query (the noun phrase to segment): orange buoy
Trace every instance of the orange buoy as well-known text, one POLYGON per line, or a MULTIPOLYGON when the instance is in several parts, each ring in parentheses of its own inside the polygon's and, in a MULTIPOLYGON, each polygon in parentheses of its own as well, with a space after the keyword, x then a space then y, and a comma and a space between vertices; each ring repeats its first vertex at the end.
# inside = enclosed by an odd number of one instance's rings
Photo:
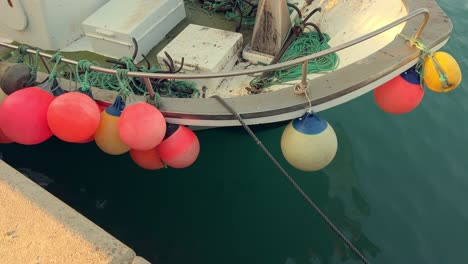
POLYGON ((0 126, 6 137, 15 142, 26 145, 32 145, 42 143, 51 137, 52 133, 47 124, 47 110, 49 106, 54 99, 52 95, 36 87, 27 87, 19 90, 9 95, 0 106, 0 126))
POLYGON ((391 114, 402 114, 410 112, 418 106, 424 95, 424 90, 420 85, 420 76, 414 66, 386 83, 378 87, 374 91, 374 98, 378 106, 384 111, 391 114))
POLYGON ((94 134, 99 124, 100 118, 100 112, 96 103, 92 98, 85 94, 80 92, 70 92, 59 96, 53 101, 48 110, 47 117, 49 126, 55 136, 66 142, 78 143, 90 139, 94 134))
POLYGON ((101 114, 100 122, 99 126, 94 135, 94 139, 98 147, 104 152, 111 155, 119 155, 124 153, 130 150, 129 146, 122 142, 119 135, 118 126, 121 113, 125 106, 121 96, 117 96, 114 104, 106 108, 101 114))
POLYGON ((161 112, 153 106, 145 102, 139 102, 125 107, 120 117, 118 127, 120 139, 132 149, 141 150, 148 150, 154 148, 163 140, 166 130, 166 125, 165 120, 161 112))
POLYGON ((194 163, 198 156, 199 155, 200 147, 199 141, 196 135, 193 131, 186 127, 172 124, 168 124, 167 128, 167 132, 164 140, 159 144, 157 148, 160 154, 161 158, 166 164, 168 166, 174 168, 184 168, 189 166, 194 163))
POLYGON ((1 129, 0 127, 0 144, 12 143, 13 141, 6 136, 1 129))
POLYGON ((137 165, 145 169, 150 170, 156 170, 166 167, 161 159, 158 151, 156 147, 152 149, 146 150, 139 150, 131 149, 129 152, 132 159, 137 165))

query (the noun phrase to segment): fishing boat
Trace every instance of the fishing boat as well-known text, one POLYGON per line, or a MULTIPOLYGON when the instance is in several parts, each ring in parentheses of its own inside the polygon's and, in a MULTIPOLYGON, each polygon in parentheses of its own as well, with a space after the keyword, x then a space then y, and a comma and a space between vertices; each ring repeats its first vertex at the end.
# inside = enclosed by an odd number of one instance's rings
MULTIPOLYGON (((431 51, 440 50, 448 40, 452 29, 452 23, 434 0, 344 1, 331 0, 225 1, 223 6, 214 6, 224 1, 141 0, 130 1, 120 0, 52 1, 48 0, 28 1, 0 1, 0 45, 10 50, 17 51, 21 44, 31 47, 25 51, 49 60, 57 51, 64 55, 60 63, 75 65, 82 60, 106 60, 114 63, 92 64, 88 70, 97 73, 115 75, 123 63, 118 59, 131 56, 135 67, 126 69, 126 76, 146 88, 147 96, 161 95, 157 106, 169 123, 199 127, 219 127, 241 125, 234 115, 213 96, 220 96, 239 113, 247 124, 263 124, 280 122, 300 117, 309 107, 316 112, 337 106, 360 96, 387 82, 418 63, 422 52, 407 39, 419 40, 431 51), (294 33, 294 29, 306 33, 314 33, 325 45, 308 54, 301 54, 286 60, 277 54, 287 51, 285 46, 294 33), (193 89, 186 93, 181 89, 182 98, 165 94, 160 86, 161 80, 176 83, 190 83, 193 89), (285 81, 274 73, 289 71, 293 66, 296 74, 285 81), (160 64, 159 70, 140 71, 138 66, 147 65, 160 64), (329 57, 328 68, 322 69, 319 61, 327 56, 335 56, 329 57), (267 87, 260 77, 268 77, 271 82, 267 87)), ((97 102, 112 104, 117 94, 116 90, 92 87, 93 95, 97 102)), ((42 66, 37 78, 38 84, 50 75, 42 66)), ((59 83, 66 90, 74 87, 66 79, 59 83)), ((145 96, 136 94, 137 100, 145 100, 145 96)))
POLYGON ((314 113, 343 104, 375 89, 374 96, 378 105, 386 112, 400 114, 410 111, 418 105, 424 94, 424 84, 434 92, 448 92, 461 83, 461 72, 455 60, 448 54, 436 52, 448 42, 452 29, 452 23, 434 0, 362 0, 358 1, 332 0, 170 0, 38 0, 34 1, 0 0, 0 45, 13 51, 0 53, 0 86, 8 96, 0 105, 0 143, 39 144, 54 136, 64 141, 79 144, 94 141, 101 150, 110 155, 120 155, 128 152, 135 163, 144 169, 185 168, 194 163, 200 151, 200 142, 191 128, 221 127, 242 125, 266 155, 307 202, 358 257, 366 264, 366 259, 312 201, 255 135, 248 126, 275 123, 292 120, 284 130, 281 139, 281 150, 286 160, 295 168, 304 171, 318 171, 329 165, 337 153, 337 137, 332 127, 314 113))

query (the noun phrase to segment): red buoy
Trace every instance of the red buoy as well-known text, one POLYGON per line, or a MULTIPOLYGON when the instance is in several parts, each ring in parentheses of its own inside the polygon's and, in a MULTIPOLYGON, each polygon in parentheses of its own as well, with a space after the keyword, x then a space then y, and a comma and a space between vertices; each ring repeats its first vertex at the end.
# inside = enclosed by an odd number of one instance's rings
POLYGON ((90 143, 90 142, 94 141, 94 135, 93 135, 88 138, 84 140, 77 142, 74 143, 83 144, 90 143))
POLYGON ((424 95, 424 90, 420 85, 420 76, 413 67, 374 90, 374 98, 378 106, 384 111, 391 114, 403 114, 411 111, 417 107, 421 101, 424 95))
POLYGON ((49 126, 52 131, 57 137, 66 142, 79 143, 90 139, 94 134, 99 124, 100 118, 100 112, 96 103, 92 98, 85 94, 80 92, 69 92, 58 97, 53 101, 48 110, 47 117, 49 126))
POLYGON ((200 148, 199 140, 193 131, 186 127, 177 125, 169 124, 168 127, 165 139, 159 144, 157 148, 160 154, 161 158, 166 164, 168 166, 174 168, 184 168, 189 166, 194 163, 197 158, 199 154, 200 148))
POLYGON ((128 106, 123 110, 119 120, 118 129, 121 140, 132 149, 141 150, 148 150, 157 146, 163 140, 166 130, 166 125, 164 117, 158 109, 151 105, 145 102, 140 102, 128 106))
POLYGON ((52 133, 48 126, 47 119, 47 115, 48 107, 54 99, 52 95, 41 89, 36 87, 27 87, 19 90, 11 94, 4 100, 0 106, 0 126, 6 137, 15 142, 26 145, 32 145, 42 143, 51 137, 52 133))
POLYGON ((12 143, 13 141, 6 136, 5 135, 1 129, 0 127, 0 144, 12 143))
POLYGON ((154 149, 146 150, 140 150, 130 149, 129 153, 133 161, 139 166, 145 169, 150 170, 157 170, 165 167, 165 166, 159 155, 157 148, 152 148, 154 149))
MULTIPOLYGON (((95 140, 95 138, 93 134, 92 136, 91 136, 85 140, 79 142, 75 142, 79 144, 84 144, 89 143, 95 140)), ((97 102, 97 107, 98 105, 99 110, 101 113, 102 115, 102 113, 105 109, 107 107, 105 107, 97 102)))

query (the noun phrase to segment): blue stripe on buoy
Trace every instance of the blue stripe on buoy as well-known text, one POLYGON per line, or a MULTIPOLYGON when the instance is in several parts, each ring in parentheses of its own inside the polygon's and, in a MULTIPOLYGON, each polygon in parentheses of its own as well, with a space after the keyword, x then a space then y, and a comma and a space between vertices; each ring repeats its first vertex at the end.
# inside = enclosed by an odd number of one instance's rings
POLYGON ((420 85, 420 76, 416 71, 415 66, 414 66, 409 69, 401 74, 400 75, 403 79, 412 84, 420 85))
POLYGON ((322 133, 327 127, 328 126, 327 122, 316 115, 317 114, 307 112, 301 117, 293 120, 292 125, 295 130, 301 133, 309 135, 314 135, 322 133))

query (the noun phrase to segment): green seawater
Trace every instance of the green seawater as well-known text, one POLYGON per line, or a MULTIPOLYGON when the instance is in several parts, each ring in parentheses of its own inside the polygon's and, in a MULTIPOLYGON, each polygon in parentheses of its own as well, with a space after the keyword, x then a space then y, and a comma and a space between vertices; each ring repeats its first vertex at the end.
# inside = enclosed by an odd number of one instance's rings
MULTIPOLYGON (((189 263, 203 264, 228 263, 308 264, 313 263, 360 263, 354 256, 287 182, 242 128, 223 128, 197 132, 202 147, 200 157, 193 166, 182 170, 170 169, 152 172, 139 169, 127 155, 115 157, 104 154, 93 144, 69 144, 53 139, 39 146, 0 145, 4 160, 17 168, 30 168, 29 175, 49 184, 45 188, 123 242, 152 263, 170 264, 189 263), (50 178, 43 179, 39 173, 50 178)), ((372 263, 468 263, 468 205, 468 80, 448 94, 436 94, 427 90, 422 103, 417 109, 405 115, 393 116, 383 112, 374 104, 372 93, 319 114, 335 128, 339 143, 339 150, 333 163, 322 171, 314 173, 300 172, 288 165, 282 157, 279 142, 284 126, 259 128, 255 130, 259 137, 318 205, 372 263)), ((439 3, 452 20, 454 27, 452 38, 442 50, 449 52, 458 60, 464 76, 468 76, 468 38, 464 31, 468 26, 468 2, 464 0, 440 0, 439 3)))

